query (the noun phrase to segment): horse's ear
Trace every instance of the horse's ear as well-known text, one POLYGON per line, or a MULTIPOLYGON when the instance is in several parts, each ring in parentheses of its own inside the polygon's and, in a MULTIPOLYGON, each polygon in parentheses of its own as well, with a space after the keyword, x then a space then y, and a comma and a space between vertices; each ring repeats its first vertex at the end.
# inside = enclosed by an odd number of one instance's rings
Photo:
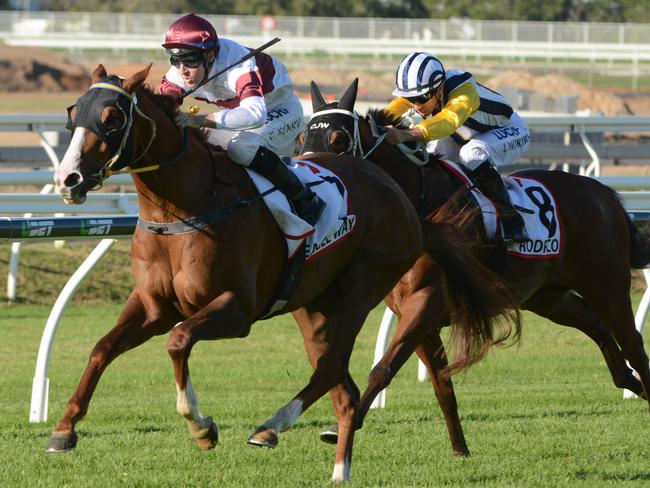
POLYGON ((339 102, 339 108, 345 110, 354 111, 354 107, 356 100, 358 88, 358 83, 359 79, 355 78, 345 92, 341 98, 339 102))
POLYGON ((142 70, 137 72, 123 82, 123 88, 130 93, 133 93, 146 79, 153 64, 152 62, 142 70))
POLYGON ((101 64, 99 64, 92 74, 91 79, 91 80, 93 84, 99 82, 99 81, 104 79, 107 77, 107 73, 105 67, 101 64))
POLYGON ((310 86, 311 97, 312 103, 312 109, 314 113, 320 111, 327 103, 320 91, 316 83, 312 79, 310 86))

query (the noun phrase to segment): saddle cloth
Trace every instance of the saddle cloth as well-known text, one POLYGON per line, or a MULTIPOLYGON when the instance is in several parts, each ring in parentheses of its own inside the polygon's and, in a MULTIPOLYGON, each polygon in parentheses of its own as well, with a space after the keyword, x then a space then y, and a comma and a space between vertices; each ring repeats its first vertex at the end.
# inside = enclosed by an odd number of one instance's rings
MULTIPOLYGON (((293 212, 286 196, 281 191, 273 191, 264 196, 264 201, 268 207, 285 236, 287 246, 288 258, 292 258, 304 240, 306 245, 305 252, 306 259, 312 258, 351 234, 355 230, 356 216, 349 211, 347 190, 340 179, 332 172, 310 161, 300 160, 292 160, 288 166, 301 181, 309 186, 327 204, 319 220, 314 227, 303 220, 293 212)), ((262 194, 274 187, 268 180, 256 173, 247 169, 248 173, 258 190, 262 194)))
MULTIPOLYGON (((535 259, 550 259, 559 257, 563 244, 563 238, 556 204, 552 193, 544 184, 531 178, 523 178, 516 176, 505 176, 505 180, 509 195, 515 208, 523 218, 531 241, 523 243, 511 243, 507 249, 508 253, 522 258, 535 259)), ((443 161, 447 168, 464 183, 481 209, 485 229, 489 240, 496 238, 498 213, 493 203, 475 186, 461 166, 451 161, 443 161)))

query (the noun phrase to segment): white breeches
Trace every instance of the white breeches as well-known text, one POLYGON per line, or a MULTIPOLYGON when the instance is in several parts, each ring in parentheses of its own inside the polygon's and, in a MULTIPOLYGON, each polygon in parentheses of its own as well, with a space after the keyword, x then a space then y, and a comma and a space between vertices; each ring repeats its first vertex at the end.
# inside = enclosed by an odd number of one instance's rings
POLYGON ((432 153, 436 152, 446 159, 463 164, 471 170, 476 169, 483 161, 489 160, 494 166, 498 166, 512 163, 526 152, 530 144, 530 136, 528 128, 524 120, 517 114, 513 112, 508 125, 478 135, 462 146, 450 137, 428 142, 427 147, 427 152, 432 153))
POLYGON ((286 102, 278 105, 268 110, 266 123, 262 126, 257 128, 238 131, 231 131, 216 129, 210 131, 209 142, 227 149, 229 157, 235 162, 247 167, 252 161, 259 147, 264 146, 279 155, 293 155, 296 139, 304 127, 303 112, 300 100, 295 95, 286 102))

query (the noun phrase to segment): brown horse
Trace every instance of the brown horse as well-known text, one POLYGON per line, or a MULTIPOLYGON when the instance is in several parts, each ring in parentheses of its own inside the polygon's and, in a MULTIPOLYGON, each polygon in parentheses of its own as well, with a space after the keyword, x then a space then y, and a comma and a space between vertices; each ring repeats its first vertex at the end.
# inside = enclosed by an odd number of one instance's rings
MULTIPOLYGON (((139 200, 140 224, 132 239, 132 266, 136 285, 115 327, 96 344, 80 382, 50 440, 48 451, 65 451, 76 447, 75 426, 86 414, 92 394, 105 368, 119 355, 158 335, 171 331, 167 348, 174 366, 177 394, 177 408, 200 447, 208 449, 217 445, 218 429, 210 417, 200 415, 187 364, 193 346, 200 340, 246 337, 256 319, 265 318, 280 285, 287 257, 285 239, 244 169, 205 143, 205 136, 195 130, 179 130, 174 121, 175 109, 169 97, 153 94, 143 86, 150 66, 125 80, 108 76, 101 64, 94 72, 90 89, 69 110, 69 127, 73 132, 70 146, 54 178, 60 195, 69 203, 82 204, 88 191, 97 187, 114 170, 130 165, 139 200)), ((252 434, 248 443, 275 447, 280 432, 292 427, 299 415, 329 390, 338 419, 339 437, 333 481, 349 479, 353 436, 359 392, 347 369, 355 338, 369 311, 376 306, 423 251, 421 224, 411 204, 396 183, 374 164, 353 157, 330 155, 310 160, 333 171, 348 189, 349 205, 356 215, 356 229, 336 245, 306 261, 294 292, 278 313, 292 312, 300 328, 314 372, 307 386, 252 434)), ((453 255, 455 243, 445 241, 444 225, 427 227, 428 236, 453 255)), ((458 337, 480 347, 485 337, 469 329, 470 325, 458 337)))
MULTIPOLYGON (((488 242, 479 213, 475 212, 475 224, 462 231, 467 239, 481 241, 483 245, 477 256, 488 265, 499 268, 520 306, 561 325, 575 328, 587 334, 600 348, 616 385, 648 399, 650 372, 642 338, 635 328, 630 298, 630 268, 640 269, 650 263, 650 240, 636 229, 614 191, 592 179, 566 173, 527 170, 516 172, 519 177, 531 177, 550 188, 556 199, 564 245, 557 259, 538 260, 526 259, 506 254, 498 242, 488 242), (625 362, 625 358, 641 377, 639 382, 625 362)), ((449 306, 438 291, 441 278, 436 262, 424 254, 384 300, 399 318, 399 325, 393 339, 381 361, 373 369, 359 407, 358 424, 359 428, 375 396, 387 385, 414 350, 428 369, 437 399, 446 420, 454 455, 469 455, 460 422, 452 382, 446 373, 447 357, 440 336, 440 329, 449 323, 449 306)), ((361 155, 376 163, 395 179, 421 215, 429 215, 433 210, 452 212, 455 203, 463 202, 463 183, 443 168, 435 154, 425 166, 415 165, 399 148, 381 142, 371 119, 382 125, 397 125, 398 120, 387 120, 383 112, 374 110, 366 120, 354 112, 358 80, 354 80, 339 102, 327 103, 313 81, 312 86, 313 115, 304 135, 303 158, 314 151, 361 155)), ((320 436, 328 443, 337 438, 334 425, 320 436)))

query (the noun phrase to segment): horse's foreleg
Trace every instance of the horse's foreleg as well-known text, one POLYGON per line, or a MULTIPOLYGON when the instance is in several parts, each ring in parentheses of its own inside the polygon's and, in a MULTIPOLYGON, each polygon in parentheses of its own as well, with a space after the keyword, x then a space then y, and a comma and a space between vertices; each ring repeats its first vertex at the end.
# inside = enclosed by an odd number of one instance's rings
POLYGON ((70 450, 76 447, 77 436, 75 432, 75 426, 84 417, 87 412, 90 400, 104 370, 117 356, 145 342, 155 335, 159 335, 167 332, 171 328, 174 321, 160 316, 156 318, 148 318, 138 293, 134 291, 129 298, 125 308, 121 314, 115 327, 101 339, 97 343, 90 354, 89 361, 81 379, 74 393, 68 402, 64 415, 54 430, 47 447, 48 452, 60 452, 70 450))
POLYGON ((237 297, 232 293, 223 293, 204 308, 186 320, 177 324, 171 332, 168 343, 168 351, 174 367, 177 393, 177 411, 185 418, 189 430, 199 446, 204 449, 212 449, 218 442, 218 428, 211 417, 203 416, 198 410, 198 400, 192 385, 189 369, 188 361, 193 345, 200 340, 211 340, 247 336, 250 330, 251 322, 247 317, 237 297))
POLYGON ((593 340, 599 346, 611 374, 614 383, 617 387, 627 389, 640 396, 644 396, 643 388, 639 380, 633 376, 633 372, 627 365, 621 351, 605 323, 596 315, 583 298, 578 296, 564 288, 543 288, 537 292, 521 306, 560 325, 571 327, 580 330, 593 340))
POLYGON ((452 381, 448 374, 443 376, 442 372, 448 365, 446 353, 440 337, 439 329, 431 332, 421 343, 415 352, 427 367, 438 403, 443 413, 449 434, 452 447, 452 456, 469 456, 469 450, 467 446, 458 413, 458 408, 452 381))

